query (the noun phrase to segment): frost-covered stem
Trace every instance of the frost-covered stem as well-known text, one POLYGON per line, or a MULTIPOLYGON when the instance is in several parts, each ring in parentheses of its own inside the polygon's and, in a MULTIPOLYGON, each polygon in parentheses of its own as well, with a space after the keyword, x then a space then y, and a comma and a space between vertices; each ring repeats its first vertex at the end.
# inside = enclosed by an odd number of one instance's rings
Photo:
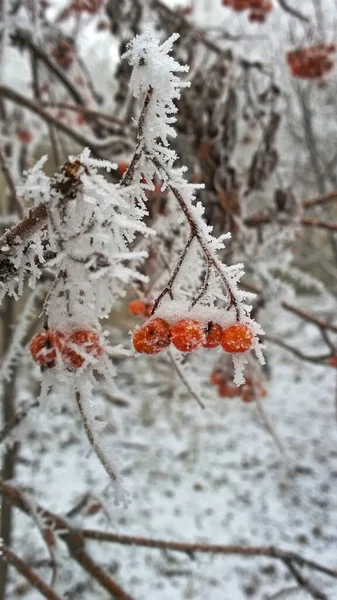
POLYGON ((15 183, 9 168, 8 167, 5 155, 2 147, 0 144, 0 167, 1 169, 9 189, 12 199, 15 204, 18 213, 21 219, 23 217, 24 211, 23 204, 21 200, 17 195, 15 183))
POLYGON ((208 262, 207 261, 206 266, 204 280, 198 294, 193 300, 191 303, 191 307, 195 306, 203 296, 206 292, 209 284, 210 270, 210 266, 208 262))
POLYGON ((165 550, 181 552, 190 555, 197 553, 227 555, 237 555, 245 557, 266 557, 283 561, 286 559, 296 564, 300 567, 305 567, 322 573, 334 579, 337 579, 337 570, 327 567, 293 552, 269 546, 256 546, 228 545, 205 543, 193 543, 149 538, 112 533, 105 531, 86 529, 81 529, 81 533, 85 539, 108 542, 128 546, 134 546, 165 550))
POLYGON ((84 429, 90 444, 92 448, 97 456, 103 467, 111 479, 116 482, 118 478, 117 472, 114 472, 110 464, 98 442, 97 437, 93 431, 90 422, 90 418, 87 414, 85 408, 80 392, 77 391, 75 395, 76 395, 76 400, 79 411, 84 429))
POLYGON ((144 147, 144 128, 146 124, 146 119, 149 107, 153 95, 153 91, 150 87, 146 94, 140 116, 138 122, 137 145, 136 150, 129 166, 122 180, 121 185, 124 187, 131 184, 133 179, 136 168, 141 157, 144 147))
POLYGON ((45 583, 31 568, 6 545, 0 543, 0 562, 12 565, 30 584, 42 594, 42 596, 48 600, 62 600, 62 597, 55 593, 52 588, 45 583))
POLYGON ((176 198, 183 213, 188 221, 191 230, 191 234, 197 239, 204 255, 207 264, 213 267, 222 281, 227 291, 229 298, 229 308, 234 306, 237 320, 240 321, 240 308, 232 285, 224 273, 222 261, 220 261, 215 252, 210 249, 198 227, 197 223, 192 212, 186 204, 178 189, 170 182, 169 174, 165 168, 160 162, 158 158, 151 156, 151 160, 158 170, 160 172, 164 173, 167 184, 176 198))
POLYGON ((154 302, 152 310, 151 315, 153 315, 158 307, 160 302, 167 293, 173 301, 173 295, 172 288, 176 278, 177 277, 185 258, 191 245, 194 238, 195 238, 195 235, 192 231, 187 242, 181 254, 174 270, 168 282, 162 291, 159 295, 154 302))

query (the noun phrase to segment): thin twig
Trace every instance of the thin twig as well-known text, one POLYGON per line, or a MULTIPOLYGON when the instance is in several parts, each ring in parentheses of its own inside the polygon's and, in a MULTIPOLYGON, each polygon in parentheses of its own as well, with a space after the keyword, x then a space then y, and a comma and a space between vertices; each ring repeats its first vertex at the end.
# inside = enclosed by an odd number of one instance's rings
POLYGON ((86 412, 81 394, 77 391, 75 395, 77 404, 81 418, 84 429, 90 444, 102 465, 105 470, 113 481, 117 481, 118 477, 117 473, 113 470, 108 460, 105 456, 103 451, 98 442, 89 422, 90 420, 86 412))
POLYGON ((274 427, 265 411, 262 403, 260 397, 256 396, 256 405, 257 411, 266 429, 272 438, 275 444, 279 450, 281 454, 285 455, 285 449, 281 441, 276 432, 274 427))
MULTIPOLYGON (((134 600, 131 596, 122 589, 88 554, 85 549, 85 541, 84 537, 79 530, 72 528, 66 520, 43 508, 36 503, 36 509, 39 513, 44 521, 67 546, 71 556, 88 574, 96 580, 98 584, 117 600, 134 600)), ((0 492, 11 504, 27 514, 30 514, 23 495, 16 487, 0 479, 0 492)))
POLYGON ((22 200, 18 196, 16 191, 16 187, 11 173, 8 167, 5 155, 3 150, 0 145, 0 167, 3 173, 4 177, 6 181, 11 195, 17 209, 18 214, 22 219, 24 212, 24 208, 22 200))
POLYGON ((305 578, 304 578, 302 574, 290 559, 284 558, 283 562, 295 580, 298 584, 300 588, 306 590, 310 596, 316 600, 329 600, 326 594, 320 590, 305 578))
POLYGON ((287 0, 278 0, 278 2, 281 8, 286 12, 290 14, 300 20, 304 22, 309 23, 310 19, 304 15, 299 11, 291 6, 290 7, 286 1, 287 0))
POLYGON ((168 353, 169 359, 172 365, 179 377, 182 382, 190 394, 197 402, 202 409, 203 409, 207 408, 205 406, 196 393, 191 387, 184 375, 173 355, 171 349, 169 349, 168 353))
POLYGON ((304 361, 309 362, 316 365, 320 365, 325 363, 331 357, 331 353, 322 355, 306 355, 296 348, 288 344, 279 338, 275 336, 265 335, 265 340, 273 343, 292 353, 298 358, 304 361))
POLYGON ((231 545, 180 542, 119 534, 104 531, 89 529, 80 529, 84 538, 97 541, 102 541, 129 546, 134 546, 175 551, 191 555, 195 553, 217 554, 224 555, 238 555, 246 557, 266 557, 283 561, 286 559, 296 564, 300 567, 306 567, 326 575, 337 580, 337 570, 327 567, 293 552, 269 546, 253 546, 231 545))
POLYGON ((0 560, 6 561, 11 565, 36 589, 40 592, 42 596, 48 600, 62 600, 62 597, 55 593, 52 588, 45 583, 27 564, 27 563, 15 554, 10 548, 5 545, 0 543, 0 560))
POLYGON ((173 295, 172 288, 176 278, 180 270, 195 236, 192 231, 186 243, 184 248, 179 257, 178 261, 174 270, 168 282, 162 291, 158 296, 154 302, 152 310, 150 315, 153 315, 157 309, 162 298, 168 293, 170 297, 173 301, 173 295))

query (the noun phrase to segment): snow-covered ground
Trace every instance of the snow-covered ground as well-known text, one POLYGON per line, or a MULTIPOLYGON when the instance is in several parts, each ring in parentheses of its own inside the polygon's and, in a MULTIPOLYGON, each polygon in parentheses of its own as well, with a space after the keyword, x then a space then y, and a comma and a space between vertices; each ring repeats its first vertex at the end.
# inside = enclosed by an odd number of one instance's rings
MULTIPOLYGON (((255 405, 218 397, 207 381, 215 355, 207 352, 200 366, 204 386, 199 391, 208 408, 202 411, 179 383, 175 395, 156 394, 156 371, 145 367, 147 360, 140 357, 138 367, 122 367, 120 384, 126 376, 129 380, 128 406, 114 408, 110 435, 116 456, 120 458, 125 484, 132 492, 132 502, 128 509, 115 507, 109 492, 105 493, 105 506, 108 516, 101 511, 94 516, 78 516, 72 522, 80 527, 101 528, 115 532, 184 541, 198 541, 228 544, 272 545, 295 551, 336 569, 337 513, 337 428, 335 406, 335 370, 298 362, 277 349, 269 347, 273 375, 268 384, 269 395, 262 403, 285 449, 282 455, 263 425, 255 405)), ((178 600, 188 598, 220 600, 268 599, 280 589, 295 587, 284 567, 274 560, 223 556, 196 555, 193 560, 183 554, 89 542, 88 550, 136 600, 178 600)), ((47 413, 35 431, 35 440, 24 446, 18 481, 28 488, 41 505, 64 515, 86 491, 100 497, 108 481, 94 454, 88 454, 88 444, 71 408, 72 398, 59 398, 60 406, 68 406, 68 412, 47 413)), ((66 598, 101 600, 108 596, 92 585, 67 556, 64 544, 58 541, 57 555, 59 564, 57 590, 66 598)), ((30 562, 46 557, 46 551, 31 520, 17 514, 16 547, 30 562)), ((306 353, 316 353, 319 344, 314 327, 305 327, 295 333, 291 342, 300 344, 306 353)), ((337 597, 337 582, 308 572, 309 577, 333 599, 337 597)), ((288 317, 275 328, 295 331, 298 320, 288 317)), ((309 597, 306 592, 293 592, 281 597, 300 599, 309 597)), ((31 591, 23 597, 36 600, 40 597, 37 592, 31 591)), ((21 598, 20 589, 12 589, 12 598, 21 598)), ((48 579, 48 569, 40 569, 41 574, 48 579)))

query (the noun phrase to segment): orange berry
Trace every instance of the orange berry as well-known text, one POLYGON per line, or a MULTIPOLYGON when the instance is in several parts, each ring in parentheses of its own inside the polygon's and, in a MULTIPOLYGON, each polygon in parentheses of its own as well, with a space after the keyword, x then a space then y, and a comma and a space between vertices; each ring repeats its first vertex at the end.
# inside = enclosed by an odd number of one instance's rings
POLYGON ((255 395, 252 389, 247 389, 243 391, 242 390, 241 397, 242 401, 246 403, 249 403, 255 400, 255 395))
POLYGON ((166 321, 160 318, 156 318, 151 320, 133 333, 133 344, 136 351, 140 353, 149 354, 156 354, 168 347, 170 344, 170 326, 166 321))
POLYGON ((101 357, 103 353, 103 350, 100 344, 99 335, 97 332, 90 330, 77 330, 68 337, 62 351, 62 356, 67 365, 76 368, 80 368, 87 359, 85 355, 89 355, 95 358, 101 357), (78 352, 76 349, 77 346, 78 352))
POLYGON ((197 321, 191 320, 181 320, 174 325, 171 330, 171 338, 172 342, 176 348, 182 352, 190 352, 196 349, 201 345, 202 345, 205 339, 205 335, 200 325, 197 321))
POLYGON ((20 142, 25 143, 29 143, 33 140, 33 136, 31 132, 29 130, 25 129, 21 129, 17 132, 17 136, 20 142))
POLYGON ((57 331, 48 330, 43 332, 36 334, 29 345, 29 349, 35 362, 42 366, 50 368, 54 367, 58 352, 61 352, 64 344, 64 335, 57 331))
POLYGON ((337 356, 335 356, 331 357, 328 361, 328 365, 333 367, 337 367, 337 356))
POLYGON ((246 325, 242 324, 236 324, 228 328, 223 331, 221 339, 221 344, 223 348, 226 352, 233 353, 241 353, 245 352, 250 349, 252 342, 253 338, 253 334, 251 330, 246 325))
POLYGON ((117 171, 120 176, 122 177, 129 167, 129 163, 123 162, 119 163, 118 164, 117 171))
POLYGON ((146 317, 148 312, 147 306, 145 302, 139 299, 138 300, 134 300, 129 303, 128 308, 129 312, 134 316, 146 317))
POLYGON ((236 386, 232 383, 224 383, 218 387, 218 394, 220 397, 224 397, 233 398, 239 396, 239 392, 237 386, 236 386))
POLYGON ((213 385, 220 385, 224 380, 224 375, 221 369, 217 368, 213 370, 209 378, 209 382, 213 385))
POLYGON ((207 325, 204 331, 205 333, 205 339, 202 346, 209 349, 219 346, 221 339, 222 331, 222 327, 217 323, 210 321, 207 325))

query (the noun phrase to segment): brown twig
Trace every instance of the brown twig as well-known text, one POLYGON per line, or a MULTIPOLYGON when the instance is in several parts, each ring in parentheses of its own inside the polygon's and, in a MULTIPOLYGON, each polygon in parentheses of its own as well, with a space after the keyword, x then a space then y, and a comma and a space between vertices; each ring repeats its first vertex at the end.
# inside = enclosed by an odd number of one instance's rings
MULTIPOLYGON (((270 214, 264 213, 249 217, 244 220, 244 225, 247 227, 257 227, 265 224, 276 223, 284 225, 288 225, 292 224, 290 220, 275 221, 270 214)), ((337 232, 337 224, 328 222, 315 217, 301 217, 299 223, 304 227, 313 227, 323 229, 330 231, 337 232)))
POLYGON ((21 29, 17 29, 12 36, 14 41, 17 41, 21 46, 23 45, 27 47, 35 56, 39 60, 46 66, 49 71, 53 73, 56 77, 63 85, 75 102, 85 106, 85 102, 81 95, 70 79, 69 79, 65 73, 49 55, 39 46, 35 43, 30 33, 21 29))
POLYGON ((309 23, 310 19, 304 15, 299 11, 291 6, 287 4, 286 0, 278 0, 278 2, 281 8, 286 12, 290 14, 300 20, 304 22, 309 23))
POLYGON ((62 102, 43 101, 42 104, 44 107, 55 108, 68 111, 77 112, 89 118, 102 119, 117 125, 124 128, 128 124, 123 120, 118 118, 113 115, 101 112, 97 110, 90 109, 84 106, 80 105, 74 105, 62 102))
POLYGON ((102 157, 99 151, 100 142, 86 138, 85 136, 60 121, 48 112, 39 104, 29 99, 10 88, 4 85, 0 85, 0 97, 5 98, 17 104, 26 108, 37 115, 48 124, 53 126, 64 133, 71 138, 81 146, 89 147, 96 158, 102 158, 102 157))
POLYGON ((124 545, 175 551, 185 553, 189 555, 196 553, 218 554, 225 555, 238 555, 246 557, 253 557, 255 556, 266 557, 284 561, 285 559, 294 563, 301 567, 305 567, 322 573, 332 578, 337 579, 337 570, 327 567, 293 552, 269 546, 253 546, 231 545, 180 542, 134 536, 125 535, 90 529, 82 529, 81 532, 84 538, 97 541, 102 541, 124 545))
POLYGON ((334 191, 320 195, 316 197, 302 202, 302 207, 306 209, 311 208, 315 206, 327 203, 332 201, 336 201, 337 199, 337 192, 336 190, 334 191))
MULTIPOLYGON (((66 520, 56 515, 36 504, 36 509, 48 527, 50 527, 67 546, 70 554, 75 561, 90 575, 97 581, 99 585, 107 591, 111 596, 117 600, 134 600, 131 596, 122 589, 88 554, 85 549, 85 540, 81 532, 72 528, 66 520)), ((27 514, 31 514, 27 506, 23 494, 14 486, 0 479, 0 492, 11 504, 27 514)))
POLYGON ((326 594, 320 590, 305 578, 304 578, 302 574, 298 569, 293 563, 293 561, 284 558, 283 562, 297 583, 298 583, 299 587, 307 591, 310 596, 316 600, 329 600, 326 594))
POLYGON ((30 567, 7 546, 0 543, 0 560, 5 561, 12 566, 36 589, 40 592, 42 596, 48 600, 62 600, 62 597, 55 593, 52 588, 45 583, 30 567))
POLYGON ((298 349, 288 344, 279 338, 275 336, 265 335, 264 339, 273 343, 281 347, 294 355, 301 360, 317 365, 326 364, 326 361, 332 356, 331 351, 329 354, 319 355, 307 355, 303 353, 298 349))

